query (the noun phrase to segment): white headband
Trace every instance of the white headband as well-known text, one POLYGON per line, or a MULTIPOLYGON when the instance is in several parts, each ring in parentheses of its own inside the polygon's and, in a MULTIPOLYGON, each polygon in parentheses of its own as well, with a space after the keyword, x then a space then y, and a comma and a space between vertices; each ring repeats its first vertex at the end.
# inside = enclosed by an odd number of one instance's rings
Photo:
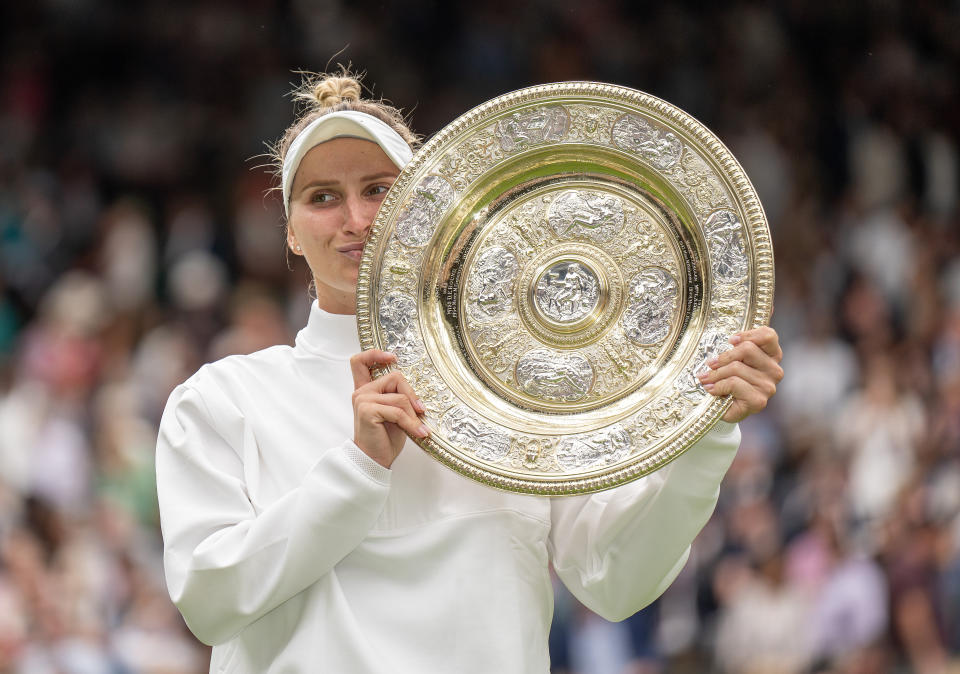
POLYGON ((285 213, 289 218, 289 208, 292 185, 301 161, 308 151, 319 144, 338 137, 352 137, 364 139, 377 143, 396 166, 402 170, 412 157, 413 153, 406 141, 392 128, 382 121, 366 113, 349 110, 345 110, 324 115, 310 123, 292 142, 285 156, 282 169, 283 202, 285 213))

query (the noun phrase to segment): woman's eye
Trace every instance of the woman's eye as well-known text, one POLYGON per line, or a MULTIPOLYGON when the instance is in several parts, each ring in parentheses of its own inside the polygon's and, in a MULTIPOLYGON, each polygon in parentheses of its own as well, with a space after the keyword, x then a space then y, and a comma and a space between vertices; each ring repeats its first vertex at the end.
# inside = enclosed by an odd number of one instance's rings
POLYGON ((372 195, 382 195, 386 193, 389 189, 389 185, 378 185, 371 187, 368 193, 372 195))
POLYGON ((334 200, 334 195, 329 193, 323 192, 319 192, 311 195, 311 201, 318 203, 327 203, 334 200))

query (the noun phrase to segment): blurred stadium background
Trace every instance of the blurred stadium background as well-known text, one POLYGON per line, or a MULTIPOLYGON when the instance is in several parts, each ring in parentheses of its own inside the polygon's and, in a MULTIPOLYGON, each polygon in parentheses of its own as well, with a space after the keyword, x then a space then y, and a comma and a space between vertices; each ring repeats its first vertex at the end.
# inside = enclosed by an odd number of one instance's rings
POLYGON ((260 156, 291 120, 293 71, 353 61, 374 90, 410 112, 415 129, 427 136, 476 104, 524 85, 570 79, 604 80, 652 92, 693 114, 719 135, 741 161, 760 192, 773 231, 778 274, 774 324, 782 338, 787 376, 769 410, 743 424, 744 443, 724 485, 717 513, 695 544, 690 564, 662 599, 625 623, 606 624, 558 589, 556 625, 551 640, 555 671, 573 674, 734 673, 936 673, 960 670, 960 88, 960 2, 931 0, 819 3, 800 0, 648 3, 562 0, 442 2, 37 0, 0 6, 0 671, 31 674, 182 673, 206 671, 206 652, 185 630, 163 587, 152 461, 157 423, 169 390, 208 360, 291 340, 308 312, 306 268, 285 260, 279 205, 260 156))

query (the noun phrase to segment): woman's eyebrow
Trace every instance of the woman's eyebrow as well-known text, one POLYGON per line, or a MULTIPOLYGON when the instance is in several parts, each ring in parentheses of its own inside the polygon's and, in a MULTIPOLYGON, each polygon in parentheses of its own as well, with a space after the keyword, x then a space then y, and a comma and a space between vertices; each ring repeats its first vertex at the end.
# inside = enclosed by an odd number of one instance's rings
MULTIPOLYGON (((330 187, 340 185, 342 181, 334 179, 328 180, 314 180, 302 186, 298 191, 299 194, 311 188, 322 187, 330 187)), ((391 171, 386 171, 360 177, 358 182, 369 182, 386 178, 395 180, 399 174, 391 171)))
POLYGON ((378 173, 361 177, 360 180, 362 182, 367 182, 381 179, 386 178, 396 179, 399 174, 394 172, 388 171, 378 173))
POLYGON ((317 180, 308 183, 302 186, 298 191, 299 194, 309 189, 317 187, 329 187, 338 185, 340 181, 334 180, 317 180))

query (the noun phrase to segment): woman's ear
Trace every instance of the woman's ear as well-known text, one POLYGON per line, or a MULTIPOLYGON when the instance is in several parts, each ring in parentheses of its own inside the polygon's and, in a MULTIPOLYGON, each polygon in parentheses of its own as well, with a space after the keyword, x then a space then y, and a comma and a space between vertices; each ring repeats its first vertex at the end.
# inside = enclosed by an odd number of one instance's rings
POLYGON ((302 248, 297 242, 295 234, 294 235, 293 230, 288 227, 287 239, 287 243, 289 248, 293 253, 298 255, 302 255, 302 248))

